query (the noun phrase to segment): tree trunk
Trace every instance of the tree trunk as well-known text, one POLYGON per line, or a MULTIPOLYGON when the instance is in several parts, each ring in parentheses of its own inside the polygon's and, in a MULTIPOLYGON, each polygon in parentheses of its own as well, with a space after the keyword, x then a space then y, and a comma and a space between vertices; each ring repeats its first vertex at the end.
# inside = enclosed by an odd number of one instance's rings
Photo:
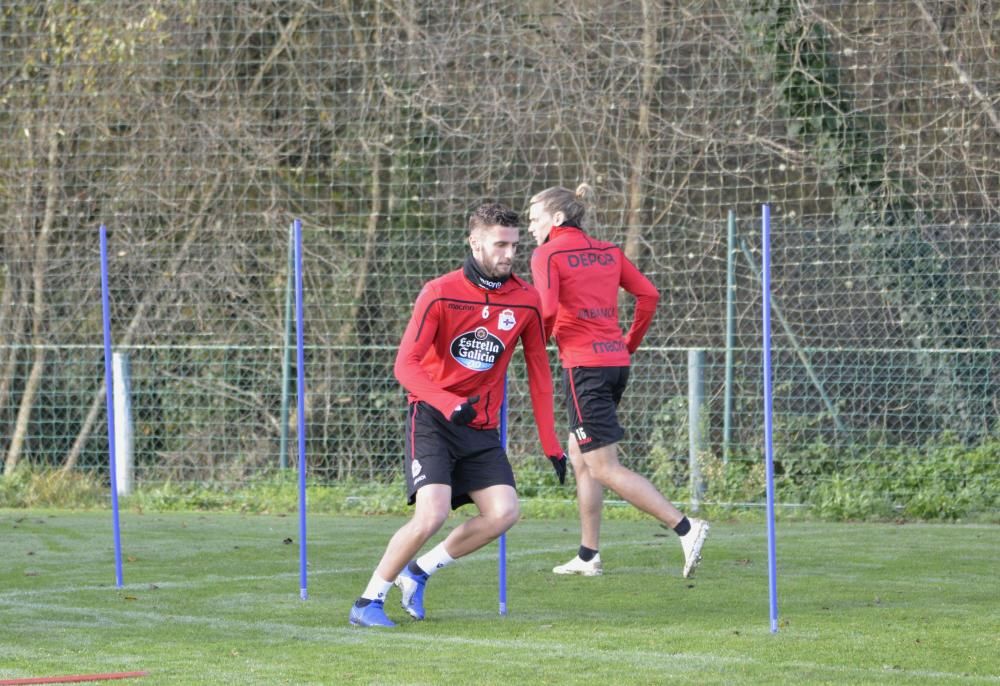
MULTIPOLYGON (((23 308, 15 306, 15 292, 19 290, 17 286, 17 275, 7 266, 3 286, 3 292, 0 298, 0 417, 2 417, 17 361, 17 346, 20 339, 23 322, 23 308)), ((9 234, 4 233, 5 254, 10 255, 15 251, 16 246, 9 239, 9 234)), ((17 264, 18 260, 16 256, 10 260, 10 264, 17 264)))
MULTIPOLYGON (((42 224, 36 239, 33 269, 32 344, 34 352, 31 370, 23 392, 4 466, 4 475, 10 474, 17 467, 28 429, 34 401, 44 372, 46 359, 45 322, 45 276, 48 260, 48 244, 55 218, 60 172, 58 161, 59 139, 62 133, 56 124, 49 127, 49 146, 47 158, 48 171, 46 183, 46 202, 42 224)), ((54 86, 54 76, 49 84, 54 86)))
MULTIPOLYGON (((364 251, 361 259, 355 271, 357 276, 352 294, 350 313, 344 320, 336 339, 337 344, 346 344, 357 331, 357 318, 367 281, 367 277, 374 254, 378 223, 382 211, 381 156, 380 144, 381 128, 377 124, 368 141, 361 141, 369 154, 371 172, 370 207, 365 233, 364 251)), ((371 101, 375 99, 375 92, 379 89, 378 74, 372 74, 368 68, 369 58, 367 48, 368 42, 352 20, 352 29, 359 59, 364 66, 364 77, 365 99, 371 101)), ((380 48, 380 35, 376 29, 370 40, 374 41, 373 52, 377 53, 380 48)), ((344 2, 343 6, 350 16, 348 3, 344 2)))
MULTIPOLYGON (((7 336, 0 339, 0 354, 3 360, 0 375, 0 416, 7 403, 19 357, 19 347, 24 333, 25 319, 25 308, 20 303, 25 298, 28 289, 22 269, 14 270, 10 266, 23 264, 27 246, 31 244, 31 240, 24 240, 22 245, 12 233, 4 232, 5 251, 8 261, 3 297, 0 306, 0 336, 7 336)), ((34 142, 26 135, 26 168, 24 208, 18 217, 18 223, 26 236, 30 236, 31 210, 34 200, 34 188, 36 164, 34 158, 34 142)))
POLYGON ((352 296, 350 313, 345 319, 338 333, 337 340, 338 345, 346 344, 353 333, 357 331, 356 321, 366 286, 368 274, 374 255, 379 217, 381 213, 382 193, 380 178, 381 172, 380 155, 378 150, 373 150, 370 157, 371 163, 371 190, 370 194, 371 206, 365 233, 364 252, 355 270, 356 278, 352 296))
MULTIPOLYGON (((8 400, 8 396, 19 359, 18 351, 25 322, 24 307, 15 307, 10 323, 4 322, 2 330, 7 333, 7 337, 0 345, 3 349, 4 356, 0 375, 0 414, 1 416, 8 400)), ((8 295, 8 291, 12 294, 16 287, 9 284, 4 294, 4 300, 8 295)))
POLYGON ((650 102, 656 75, 657 33, 660 23, 652 0, 642 0, 643 25, 643 63, 641 81, 641 90, 638 114, 636 143, 632 158, 632 166, 628 186, 627 234, 624 246, 624 251, 627 257, 634 262, 637 260, 642 234, 641 214, 643 201, 642 181, 646 174, 646 163, 649 152, 650 138, 650 102))

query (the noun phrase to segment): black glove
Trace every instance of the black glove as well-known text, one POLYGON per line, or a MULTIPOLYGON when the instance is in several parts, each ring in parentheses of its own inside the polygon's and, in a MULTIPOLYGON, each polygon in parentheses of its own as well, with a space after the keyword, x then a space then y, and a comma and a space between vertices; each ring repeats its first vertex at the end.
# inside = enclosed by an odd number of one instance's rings
POLYGON ((555 471, 560 484, 561 485, 565 484, 566 470, 566 465, 567 461, 565 453, 555 456, 548 456, 549 459, 555 471))
POLYGON ((477 413, 473 405, 479 401, 479 395, 469 397, 464 403, 457 406, 450 416, 450 421, 454 424, 460 426, 464 426, 471 422, 476 417, 477 413))

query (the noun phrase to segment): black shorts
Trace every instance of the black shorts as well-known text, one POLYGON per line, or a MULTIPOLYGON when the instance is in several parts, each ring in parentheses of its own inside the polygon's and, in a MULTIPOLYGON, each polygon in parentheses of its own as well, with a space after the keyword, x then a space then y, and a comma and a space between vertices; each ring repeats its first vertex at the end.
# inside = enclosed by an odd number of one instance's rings
POLYGON ((515 487, 513 470, 501 443, 498 430, 482 430, 456 425, 449 421, 436 409, 424 402, 409 404, 405 442, 405 471, 409 504, 414 504, 417 490, 427 484, 446 484, 452 487, 452 510, 471 502, 470 492, 496 485, 504 484, 515 487))
POLYGON ((630 367, 578 367, 563 370, 563 383, 570 428, 582 452, 587 452, 619 442, 625 433, 618 421, 616 410, 627 385, 630 367))

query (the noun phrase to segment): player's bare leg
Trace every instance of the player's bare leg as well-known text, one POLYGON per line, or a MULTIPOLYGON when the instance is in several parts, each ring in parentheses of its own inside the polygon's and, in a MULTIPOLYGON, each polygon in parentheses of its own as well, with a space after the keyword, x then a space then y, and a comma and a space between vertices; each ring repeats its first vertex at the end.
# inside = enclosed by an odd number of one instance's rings
MULTIPOLYGON (((672 529, 683 519, 684 515, 669 501, 644 477, 621 465, 617 456, 617 444, 611 444, 582 454, 583 459, 591 475, 599 482, 639 509, 654 517, 672 529)), ((571 438, 571 449, 575 440, 571 438)))
POLYGON ((401 589, 401 605, 412 618, 420 620, 425 617, 423 597, 429 577, 455 560, 479 549, 497 538, 513 526, 519 516, 519 505, 515 489, 506 485, 497 485, 469 493, 470 497, 479 510, 479 514, 456 527, 441 543, 403 568, 394 582, 401 589))
POLYGON ((600 530, 603 502, 603 486, 591 473, 584 460, 578 444, 571 434, 568 444, 568 456, 572 465, 575 479, 579 514, 581 527, 581 544, 577 555, 567 563, 554 567, 552 571, 557 574, 578 574, 586 576, 598 576, 602 574, 602 565, 599 553, 600 530))
MULTIPOLYGON (((689 577, 701 560, 700 552, 709 528, 708 522, 700 519, 689 519, 668 500, 644 477, 621 465, 617 457, 617 443, 582 454, 584 462, 594 478, 634 506, 652 516, 675 531, 679 535, 685 559, 682 575, 689 577)), ((571 447, 575 439, 571 437, 571 447)))
POLYGON ((572 437, 568 443, 569 451, 568 455, 574 471, 581 528, 581 545, 595 550, 599 549, 600 532, 603 501, 603 486, 592 474, 585 461, 576 441, 572 437))
POLYGON ((444 546, 450 555, 456 559, 475 551, 496 539, 512 527, 519 518, 520 512, 517 496, 515 489, 507 485, 497 485, 468 493, 479 510, 479 514, 463 523, 452 531, 444 541, 444 546))
POLYGON ((387 580, 394 580, 406 565, 432 536, 442 527, 451 510, 451 487, 444 484, 428 484, 417 490, 415 498, 415 509, 413 517, 393 535, 376 570, 380 577, 387 580))
POLYGON ((413 517, 396 532, 389 541, 383 556, 362 596, 352 605, 349 620, 352 625, 371 627, 390 627, 396 625, 384 613, 384 599, 394 583, 398 583, 399 574, 404 571, 408 563, 420 549, 441 527, 450 513, 451 487, 443 484, 428 484, 417 491, 415 499, 415 511, 413 517))

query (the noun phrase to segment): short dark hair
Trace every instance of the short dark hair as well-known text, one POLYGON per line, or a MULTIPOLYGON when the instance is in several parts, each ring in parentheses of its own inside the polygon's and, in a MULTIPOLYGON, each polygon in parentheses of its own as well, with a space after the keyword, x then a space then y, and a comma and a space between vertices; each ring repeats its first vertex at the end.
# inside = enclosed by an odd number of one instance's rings
POLYGON ((470 234, 477 229, 498 225, 506 227, 518 227, 520 222, 518 213, 502 204, 495 202, 482 204, 474 210, 470 216, 468 224, 470 234))

